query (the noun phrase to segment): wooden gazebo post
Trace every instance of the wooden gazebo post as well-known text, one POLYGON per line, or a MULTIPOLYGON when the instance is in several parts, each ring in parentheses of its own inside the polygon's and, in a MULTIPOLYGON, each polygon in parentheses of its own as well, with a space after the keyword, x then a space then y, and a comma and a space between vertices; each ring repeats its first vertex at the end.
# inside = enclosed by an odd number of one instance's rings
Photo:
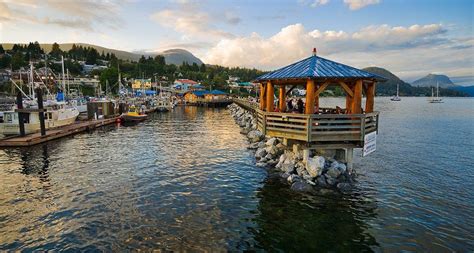
POLYGON ((368 84, 366 92, 366 104, 365 109, 366 113, 370 113, 373 112, 374 108, 375 87, 375 81, 373 82, 368 84))
POLYGON ((314 110, 315 96, 316 89, 314 80, 310 79, 307 80, 306 89, 306 97, 305 114, 313 114, 314 110))
POLYGON ((359 114, 361 113, 362 91, 362 80, 357 80, 355 83, 354 90, 354 94, 352 100, 352 108, 351 113, 354 114, 359 114))
POLYGON ((260 110, 265 110, 266 99, 265 94, 265 87, 264 83, 260 83, 260 110))
POLYGON ((274 110, 274 87, 272 82, 270 81, 268 81, 266 85, 266 106, 267 112, 273 112, 274 110))
POLYGON ((286 92, 285 85, 280 85, 279 88, 279 111, 281 112, 285 112, 286 110, 286 92))

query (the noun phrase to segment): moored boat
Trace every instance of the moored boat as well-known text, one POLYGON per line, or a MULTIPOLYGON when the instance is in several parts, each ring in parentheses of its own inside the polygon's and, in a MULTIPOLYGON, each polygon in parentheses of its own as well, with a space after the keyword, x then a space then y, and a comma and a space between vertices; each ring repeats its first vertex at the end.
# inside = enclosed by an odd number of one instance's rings
MULTIPOLYGON (((46 111, 44 114, 45 120, 45 125, 46 129, 48 129, 68 125, 73 124, 76 120, 80 112, 74 107, 69 107, 63 102, 50 101, 43 104, 46 111)), ((0 125, 0 134, 7 135, 15 135, 20 133, 19 126, 19 117, 18 112, 12 111, 4 112, 3 122, 0 125)), ((25 115, 25 121, 24 125, 26 134, 36 132, 40 130, 40 122, 38 113, 29 113, 25 115)), ((29 108, 37 108, 37 105, 34 105, 29 108)))
POLYGON ((122 114, 121 117, 124 122, 139 122, 144 120, 148 118, 148 115, 142 112, 139 112, 138 108, 132 105, 130 107, 128 112, 122 114))

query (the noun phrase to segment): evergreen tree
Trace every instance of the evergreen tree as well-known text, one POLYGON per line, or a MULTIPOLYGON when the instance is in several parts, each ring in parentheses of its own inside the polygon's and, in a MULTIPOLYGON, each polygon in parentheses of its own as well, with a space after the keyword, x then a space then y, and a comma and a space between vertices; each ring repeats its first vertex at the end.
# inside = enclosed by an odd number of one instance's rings
POLYGON ((63 55, 63 51, 60 48, 59 43, 58 45, 55 41, 55 43, 53 43, 51 52, 48 54, 51 56, 55 58, 55 59, 59 59, 60 56, 63 55))
POLYGON ((23 56, 23 54, 19 51, 17 51, 13 56, 11 60, 12 69, 14 70, 18 70, 19 68, 27 65, 27 61, 24 61, 23 56))
POLYGON ((4 54, 5 52, 5 51, 2 45, 0 43, 0 54, 4 54))

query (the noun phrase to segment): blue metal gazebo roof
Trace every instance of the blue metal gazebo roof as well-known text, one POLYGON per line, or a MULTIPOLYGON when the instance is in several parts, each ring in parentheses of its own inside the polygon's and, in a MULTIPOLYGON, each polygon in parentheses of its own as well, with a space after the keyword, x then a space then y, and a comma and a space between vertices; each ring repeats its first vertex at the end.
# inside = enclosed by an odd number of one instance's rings
POLYGON ((291 79, 310 78, 314 79, 335 78, 368 79, 375 79, 379 81, 385 81, 386 79, 377 75, 352 67, 339 63, 314 55, 312 56, 287 66, 260 76, 255 80, 259 81, 270 80, 291 79))

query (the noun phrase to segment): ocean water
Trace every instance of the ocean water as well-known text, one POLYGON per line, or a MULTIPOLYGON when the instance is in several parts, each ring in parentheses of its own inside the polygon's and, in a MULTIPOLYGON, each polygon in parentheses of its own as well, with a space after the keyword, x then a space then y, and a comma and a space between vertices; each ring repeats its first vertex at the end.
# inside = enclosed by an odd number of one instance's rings
MULTIPOLYGON (((0 250, 113 250, 150 249, 207 251, 242 250, 289 251, 424 251, 433 252, 474 250, 474 99, 446 98, 444 104, 430 104, 423 98, 402 98, 402 102, 392 102, 387 98, 376 98, 376 110, 381 112, 376 152, 362 159, 359 150, 355 154, 355 167, 359 175, 354 189, 347 194, 303 194, 293 192, 276 177, 257 167, 252 152, 246 149, 247 142, 227 110, 190 107, 179 107, 169 113, 154 114, 149 121, 129 126, 111 126, 30 148, 0 149, 0 250)), ((343 99, 322 98, 322 106, 344 105, 343 99)))

